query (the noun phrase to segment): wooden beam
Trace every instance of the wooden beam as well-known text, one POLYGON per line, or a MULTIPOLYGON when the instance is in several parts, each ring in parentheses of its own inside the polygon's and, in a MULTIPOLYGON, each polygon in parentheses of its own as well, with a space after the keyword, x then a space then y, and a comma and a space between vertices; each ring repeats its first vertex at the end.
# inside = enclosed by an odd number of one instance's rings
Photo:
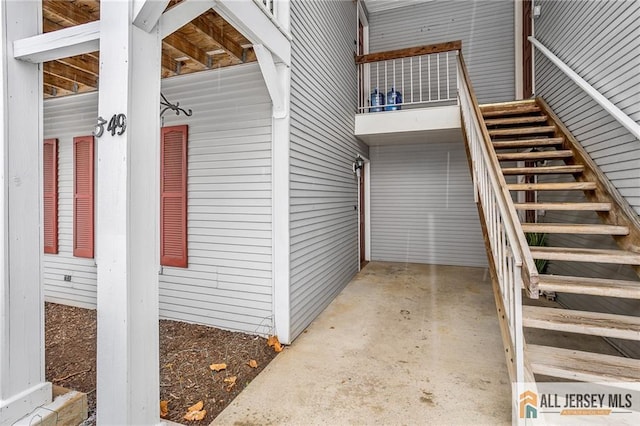
POLYGON ((92 52, 99 50, 100 24, 99 20, 89 23, 63 29, 14 41, 14 58, 33 63, 39 63, 92 52))
POLYGON ((162 67, 167 70, 172 72, 174 74, 178 74, 179 72, 178 67, 179 62, 174 60, 171 58, 165 53, 163 53, 162 56, 162 67))
POLYGON ((272 55, 264 46, 257 44, 259 45, 254 45, 254 50, 258 59, 258 62, 264 79, 273 104, 273 116, 279 118, 283 118, 286 114, 284 92, 272 55))
POLYGON ((179 51, 193 60, 204 67, 208 69, 209 61, 209 56, 206 52, 194 45, 189 41, 182 36, 177 33, 173 33, 165 38, 165 42, 175 49, 179 51))
POLYGON ((287 30, 279 28, 274 21, 269 18, 263 9, 252 1, 222 0, 216 0, 214 9, 230 24, 242 34, 253 44, 261 44, 271 51, 277 58, 288 66, 291 66, 291 36, 287 30))
POLYGON ((58 62, 64 64, 68 66, 82 71, 89 74, 92 74, 97 77, 99 74, 99 61, 94 55, 85 54, 66 58, 59 59, 58 62))
POLYGON ((73 82, 57 75, 51 74, 44 72, 43 75, 44 83, 47 85, 71 92, 77 92, 79 87, 75 87, 73 82))
MULTIPOLYGON (((51 384, 45 381, 44 336, 44 303, 42 278, 43 246, 41 209, 42 205, 42 85, 41 73, 37 65, 14 60, 11 42, 38 34, 40 26, 40 4, 35 1, 1 1, 0 6, 0 96, 2 102, 0 109, 0 174, 2 182, 0 188, 0 322, 0 425, 11 425, 51 400, 51 384)), ((37 423, 37 419, 26 419, 24 424, 37 423)))
POLYGON ((99 242, 97 269, 97 391, 98 395, 97 424, 126 424, 149 425, 159 424, 158 407, 159 372, 158 357, 158 317, 159 203, 160 120, 158 108, 160 101, 161 50, 162 42, 157 25, 149 34, 134 26, 128 8, 128 4, 118 1, 102 1, 101 6, 101 21, 110 23, 103 28, 100 41, 101 71, 98 115, 108 120, 115 114, 122 114, 124 126, 114 133, 105 130, 97 143, 96 211, 96 235, 99 242))
POLYGON ((44 63, 43 71, 50 74, 54 74, 70 80, 79 83, 92 87, 97 88, 98 79, 97 76, 77 68, 71 67, 61 62, 55 61, 44 63))
POLYGON ((201 0, 186 0, 172 7, 163 14, 160 20, 160 27, 161 35, 163 39, 176 31, 204 12, 213 7, 214 3, 212 0, 203 1, 201 0))
POLYGON ((419 46, 382 52, 378 52, 369 54, 356 56, 355 60, 356 64, 361 64, 410 57, 459 50, 462 48, 462 43, 459 39, 455 41, 421 46, 419 46))
POLYGON ((90 13, 85 10, 80 8, 70 1, 59 1, 53 0, 47 2, 44 6, 45 12, 55 15, 55 16, 73 26, 99 20, 99 15, 90 13))
POLYGON ((164 11, 169 3, 170 0, 133 0, 134 15, 133 24, 149 33, 158 22, 164 11))
POLYGON ((217 27, 211 23, 212 22, 203 16, 199 16, 190 23, 193 27, 210 38, 236 60, 242 62, 243 54, 243 50, 242 46, 233 40, 226 34, 222 28, 217 27))

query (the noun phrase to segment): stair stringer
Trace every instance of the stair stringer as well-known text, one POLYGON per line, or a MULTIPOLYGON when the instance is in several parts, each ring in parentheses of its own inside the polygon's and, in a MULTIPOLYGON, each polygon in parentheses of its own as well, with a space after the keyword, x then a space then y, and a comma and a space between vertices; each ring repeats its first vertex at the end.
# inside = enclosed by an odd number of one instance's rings
MULTIPOLYGON (((600 211, 596 212, 603 223, 611 225, 625 226, 629 228, 629 234, 622 236, 612 236, 619 248, 640 254, 640 218, 627 201, 599 167, 584 148, 546 102, 538 96, 535 101, 543 113, 548 116, 548 123, 557 127, 554 136, 564 138, 561 149, 572 151, 573 157, 564 161, 568 165, 584 165, 583 173, 573 175, 578 182, 595 182, 597 188, 592 191, 584 191, 585 198, 590 202, 605 202, 611 204, 611 209, 607 211, 600 211)), ((636 273, 640 277, 640 266, 633 266, 636 273)))

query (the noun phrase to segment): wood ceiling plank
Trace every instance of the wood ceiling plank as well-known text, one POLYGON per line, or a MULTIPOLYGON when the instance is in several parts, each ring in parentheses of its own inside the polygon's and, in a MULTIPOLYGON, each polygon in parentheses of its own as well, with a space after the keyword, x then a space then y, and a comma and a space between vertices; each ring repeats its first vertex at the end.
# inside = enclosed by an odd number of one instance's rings
POLYGON ((75 86, 73 82, 56 75, 45 72, 44 71, 43 76, 44 84, 53 87, 75 93, 79 88, 79 86, 75 86))
POLYGON ((223 29, 212 24, 211 20, 207 19, 204 14, 194 19, 190 24, 189 24, 203 34, 207 36, 230 55, 238 61, 242 61, 243 48, 226 34, 223 29))
POLYGON ((173 33, 164 39, 164 43, 168 44, 205 68, 208 68, 209 62, 209 57, 206 52, 202 50, 177 33, 173 33))
POLYGON ((58 61, 45 62, 43 68, 44 72, 62 77, 71 81, 83 84, 97 89, 98 81, 97 76, 90 73, 70 66, 58 61))

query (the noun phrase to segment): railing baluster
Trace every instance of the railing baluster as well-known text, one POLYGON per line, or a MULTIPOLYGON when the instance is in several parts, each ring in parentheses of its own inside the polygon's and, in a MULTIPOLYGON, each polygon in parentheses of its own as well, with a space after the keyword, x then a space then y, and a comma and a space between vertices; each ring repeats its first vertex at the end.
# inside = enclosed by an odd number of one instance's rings
POLYGON ((441 94, 440 75, 440 55, 438 52, 437 57, 437 78, 438 96, 438 100, 442 99, 441 98, 441 94))
POLYGON ((410 72, 409 70, 409 75, 411 78, 411 84, 410 82, 411 88, 411 103, 413 103, 413 55, 410 59, 409 57, 409 66, 410 72))
POLYGON ((430 55, 428 56, 427 57, 427 61, 428 63, 427 68, 428 76, 427 80, 428 86, 428 98, 430 102, 432 100, 431 93, 431 55, 430 55))
POLYGON ((418 57, 419 63, 418 69, 419 71, 419 75, 418 79, 419 83, 420 103, 422 103, 422 63, 421 65, 422 56, 420 56, 418 57))
POLYGON ((446 69, 447 89, 447 100, 450 99, 450 82, 449 63, 449 52, 448 52, 444 55, 446 55, 446 69))
MULTIPOLYGON (((379 96, 376 101, 386 100, 379 105, 384 111, 389 104, 389 92, 394 91, 402 96, 402 102, 398 104, 398 108, 388 109, 400 109, 400 105, 420 105, 455 100, 457 96, 457 86, 452 88, 452 81, 459 81, 458 68, 451 70, 450 55, 453 51, 458 52, 459 47, 454 48, 433 45, 421 47, 425 52, 435 48, 435 53, 415 54, 415 49, 386 52, 357 56, 356 61, 358 68, 359 89, 361 96, 361 101, 358 112, 371 112, 373 108, 370 102, 371 97, 376 89, 379 96), (375 76, 369 66, 375 62, 375 76), (446 55, 444 59, 440 59, 442 54, 446 55)), ((456 46, 458 42, 447 43, 456 46)), ((253 0, 261 4, 263 0, 253 0)), ((375 107, 374 111, 381 110, 375 107)))

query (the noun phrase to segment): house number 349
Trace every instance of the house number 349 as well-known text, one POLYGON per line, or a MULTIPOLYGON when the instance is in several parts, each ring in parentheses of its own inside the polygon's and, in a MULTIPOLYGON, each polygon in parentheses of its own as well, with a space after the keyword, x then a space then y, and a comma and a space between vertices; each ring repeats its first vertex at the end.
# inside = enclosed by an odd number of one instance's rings
POLYGON ((105 130, 105 124, 107 124, 106 130, 111 133, 112 136, 116 135, 121 135, 125 132, 126 128, 126 115, 121 113, 119 114, 114 114, 108 122, 100 116, 97 121, 93 135, 98 138, 102 136, 105 130))

